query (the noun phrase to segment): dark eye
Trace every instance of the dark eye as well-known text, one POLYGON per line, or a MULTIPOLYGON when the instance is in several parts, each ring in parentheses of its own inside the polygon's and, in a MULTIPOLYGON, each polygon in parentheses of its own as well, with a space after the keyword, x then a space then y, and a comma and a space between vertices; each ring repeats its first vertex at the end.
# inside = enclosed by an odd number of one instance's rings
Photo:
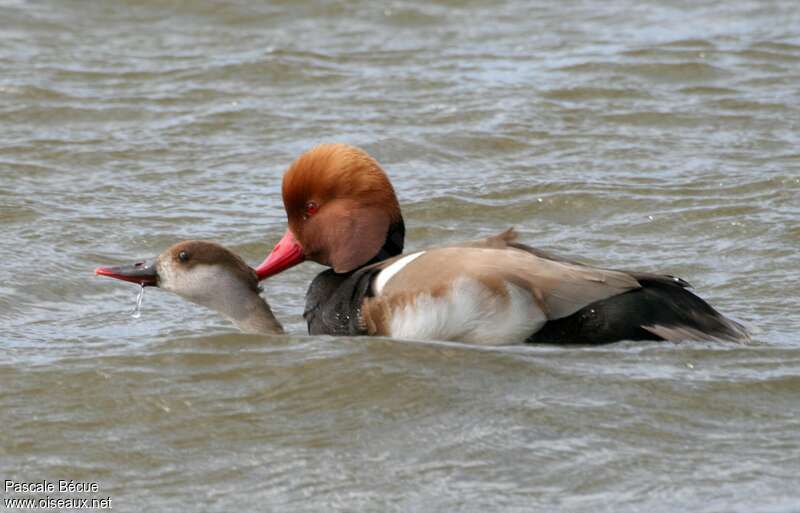
POLYGON ((185 251, 181 251, 178 255, 178 257, 181 262, 185 262, 189 261, 190 257, 190 255, 185 251))
POLYGON ((308 202, 307 202, 305 206, 304 219, 308 219, 308 218, 316 213, 319 209, 319 208, 318 204, 312 201, 308 202))

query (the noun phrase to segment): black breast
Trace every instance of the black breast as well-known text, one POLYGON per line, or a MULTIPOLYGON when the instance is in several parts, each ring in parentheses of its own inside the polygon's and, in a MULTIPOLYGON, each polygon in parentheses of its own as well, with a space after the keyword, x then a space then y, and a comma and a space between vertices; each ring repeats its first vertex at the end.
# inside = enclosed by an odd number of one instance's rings
POLYGON ((362 335, 366 333, 360 321, 361 315, 361 307, 364 297, 371 295, 371 282, 381 269, 369 268, 362 268, 350 273, 338 274, 329 269, 317 275, 310 285, 306 297, 306 306, 303 316, 307 322, 309 334, 350 335, 362 335))
POLYGON ((403 250, 405 229, 402 217, 390 226, 384 244, 376 256, 360 268, 348 273, 337 274, 331 269, 318 274, 310 285, 306 297, 306 306, 303 316, 307 321, 309 334, 350 335, 362 335, 366 333, 360 321, 361 315, 361 307, 364 297, 371 296, 371 282, 380 270, 371 265, 401 254, 403 250))

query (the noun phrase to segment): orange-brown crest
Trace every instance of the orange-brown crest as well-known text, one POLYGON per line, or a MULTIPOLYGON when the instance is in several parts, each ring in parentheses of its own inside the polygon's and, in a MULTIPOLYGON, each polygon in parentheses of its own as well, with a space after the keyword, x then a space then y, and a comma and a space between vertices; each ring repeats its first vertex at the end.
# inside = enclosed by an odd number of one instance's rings
POLYGON ((377 254, 386 238, 390 225, 401 218, 399 203, 389 179, 375 159, 362 150, 346 144, 322 144, 308 151, 295 160, 284 175, 282 193, 290 228, 301 245, 307 258, 333 267, 336 272, 346 272, 364 264, 377 254))

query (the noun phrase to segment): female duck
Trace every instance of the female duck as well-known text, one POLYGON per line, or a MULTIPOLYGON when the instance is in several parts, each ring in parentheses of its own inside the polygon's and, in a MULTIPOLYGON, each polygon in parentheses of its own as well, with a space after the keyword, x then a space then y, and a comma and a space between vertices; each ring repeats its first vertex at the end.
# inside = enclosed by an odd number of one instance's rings
POLYGON ((126 265, 96 268, 95 274, 140 284, 142 286, 154 286, 173 292, 190 301, 221 313, 245 333, 274 334, 283 332, 281 325, 274 316, 268 304, 260 295, 260 289, 255 272, 239 257, 224 247, 208 241, 188 240, 174 245, 155 258, 126 265))

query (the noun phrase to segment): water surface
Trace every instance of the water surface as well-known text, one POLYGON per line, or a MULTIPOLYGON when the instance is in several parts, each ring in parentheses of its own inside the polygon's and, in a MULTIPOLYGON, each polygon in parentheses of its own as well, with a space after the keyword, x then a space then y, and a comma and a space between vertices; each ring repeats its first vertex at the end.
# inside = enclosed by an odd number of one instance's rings
POLYGON ((800 512, 800 348, 797 336, 800 312, 800 11, 794 1, 640 2, 278 2, 44 2, 0 1, 0 222, 4 242, 0 247, 0 479, 94 481, 119 511, 624 511, 800 512), (131 318, 137 287, 92 276, 92 268, 155 255, 179 239, 202 238, 222 242, 255 265, 285 230, 280 177, 294 156, 320 142, 355 143, 373 154, 390 174, 404 209, 408 249, 484 236, 515 226, 525 242, 608 267, 659 271, 682 276, 716 307, 754 329, 749 345, 626 343, 597 348, 526 347, 484 350, 455 345, 304 336, 301 311, 306 285, 321 268, 307 263, 266 282, 265 295, 291 335, 283 337, 244 337, 218 316, 157 290, 147 290, 140 319, 131 318))

